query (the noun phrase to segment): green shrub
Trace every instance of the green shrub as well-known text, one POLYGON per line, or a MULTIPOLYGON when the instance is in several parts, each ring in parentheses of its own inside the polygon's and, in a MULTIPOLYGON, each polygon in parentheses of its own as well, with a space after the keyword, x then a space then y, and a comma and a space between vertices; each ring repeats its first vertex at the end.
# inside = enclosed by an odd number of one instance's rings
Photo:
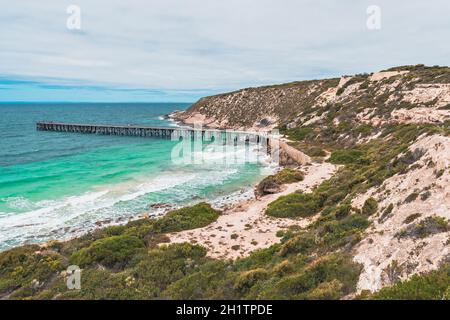
POLYGON ((180 209, 170 211, 160 218, 141 219, 132 221, 124 226, 115 226, 106 228, 99 232, 96 239, 106 238, 111 236, 124 235, 137 237, 145 241, 148 247, 150 247, 162 242, 167 242, 167 239, 161 234, 171 232, 176 232, 203 227, 213 222, 218 218, 219 214, 216 210, 212 209, 210 205, 206 203, 200 203, 193 206, 187 207, 180 209))
POLYGON ((355 149, 351 149, 347 150, 337 150, 332 153, 328 161, 334 164, 366 164, 367 162, 368 161, 364 159, 364 154, 365 153, 360 150, 355 149))
POLYGON ((373 126, 369 124, 363 124, 356 128, 356 132, 364 136, 368 136, 372 131, 373 130, 373 126))
POLYGON ((375 198, 369 197, 364 203, 364 204, 362 208, 362 214, 369 216, 377 212, 378 208, 378 203, 375 198))
POLYGON ((396 234, 396 237, 400 239, 401 238, 409 237, 410 238, 424 238, 437 233, 446 232, 450 230, 450 226, 449 225, 448 220, 443 217, 434 216, 430 216, 414 224, 408 225, 407 227, 396 234))
POLYGON ((276 261, 277 255, 280 249, 280 244, 278 243, 267 248, 261 249, 256 250, 250 253, 250 254, 247 258, 238 260, 235 263, 236 268, 240 270, 246 270, 258 268, 265 267, 274 261, 274 257, 276 261))
POLYGON ((83 269, 81 281, 81 290, 67 290, 66 282, 64 278, 60 278, 51 290, 41 293, 43 294, 37 298, 42 299, 55 299, 55 297, 59 300, 86 299, 94 300, 97 299, 113 299, 117 300, 124 299, 139 299, 133 287, 127 286, 127 282, 128 275, 123 273, 112 273, 108 270, 96 269, 83 269))
POLYGON ((234 288, 237 290, 242 291, 247 291, 259 281, 266 279, 269 276, 267 271, 266 270, 262 268, 258 268, 240 273, 235 282, 234 288))
POLYGON ((414 192, 412 193, 405 198, 404 203, 409 203, 415 200, 416 200, 419 195, 419 193, 418 192, 414 192))
POLYGON ((198 270, 170 284, 162 295, 174 299, 186 299, 190 300, 209 299, 238 299, 239 297, 235 287, 236 276, 234 272, 228 271, 230 268, 230 263, 223 261, 211 261, 200 266, 198 270))
POLYGON ((35 287, 36 289, 44 284, 51 277, 57 272, 63 269, 64 265, 61 256, 55 253, 50 252, 45 254, 41 253, 39 246, 34 245, 15 248, 1 253, 0 254, 0 294, 8 292, 21 287, 35 287))
POLYGON ((440 178, 445 172, 445 169, 441 169, 437 171, 436 172, 435 174, 436 178, 440 178))
POLYGON ((335 280, 340 281, 339 290, 336 285, 332 294, 331 294, 335 300, 355 290, 361 269, 361 266, 353 262, 350 256, 342 255, 331 255, 320 259, 308 266, 301 272, 295 275, 290 275, 283 278, 276 283, 265 289, 259 298, 268 299, 304 299, 311 295, 310 298, 318 295, 320 290, 325 291, 325 283, 335 280))
POLYGON ((412 222, 421 216, 421 213, 415 213, 410 215, 406 218, 405 219, 403 223, 405 224, 408 224, 412 222))
POLYGON ((322 148, 318 147, 310 147, 303 151, 306 153, 306 154, 312 157, 324 157, 328 154, 322 148))
POLYGON ((282 244, 279 253, 280 256, 285 256, 296 253, 309 254, 311 250, 316 247, 316 240, 314 234, 306 232, 303 232, 298 235, 282 244))
POLYGON ((311 300, 336 300, 343 296, 343 290, 342 292, 343 284, 339 280, 333 279, 333 280, 319 284, 316 288, 306 295, 306 299, 311 300))
POLYGON ((145 246, 142 240, 133 236, 122 235, 120 236, 114 236, 98 240, 93 243, 88 247, 80 250, 73 254, 70 259, 71 263, 83 267, 96 263, 113 268, 120 268, 126 266, 133 256, 142 252, 142 250, 145 246))
POLYGON ((450 299, 449 293, 450 283, 450 265, 444 265, 438 270, 422 275, 414 275, 409 280, 397 283, 390 287, 383 288, 378 292, 370 296, 369 299, 386 300, 437 300, 450 299))
POLYGON ((350 213, 352 209, 351 205, 349 204, 342 204, 344 205, 340 205, 334 212, 334 214, 337 219, 341 219, 346 217, 351 214, 350 213))
POLYGON ((321 198, 313 194, 295 193, 285 196, 281 197, 269 204, 266 210, 266 214, 272 216, 282 218, 307 217, 316 214, 320 210, 321 206, 321 198))
POLYGON ((383 211, 381 214, 381 215, 378 220, 379 223, 382 223, 388 219, 392 214, 393 208, 394 210, 394 206, 391 202, 383 211))
POLYGON ((189 207, 182 208, 177 210, 171 211, 161 218, 154 221, 152 230, 159 233, 176 232, 191 229, 200 228, 206 226, 215 221, 219 217, 219 213, 206 203, 199 203, 199 204, 189 207))
POLYGON ((304 179, 304 173, 301 171, 288 168, 285 168, 279 172, 275 175, 278 182, 283 183, 293 183, 301 181, 304 179))
POLYGON ((287 130, 287 135, 288 135, 290 139, 298 141, 304 140, 307 136, 313 133, 313 128, 309 127, 300 127, 296 128, 287 130))
POLYGON ((200 246, 187 243, 167 245, 149 251, 148 255, 143 259, 131 270, 135 281, 136 290, 139 290, 146 299, 161 297, 163 291, 172 283, 181 279, 187 275, 197 271, 199 265, 207 261, 206 257, 206 249, 200 246))
POLYGON ((322 245, 328 250, 346 245, 347 244, 354 244, 360 240, 360 233, 368 227, 370 223, 367 218, 367 217, 361 214, 353 214, 341 220, 336 221, 334 220, 323 223, 319 226, 319 234, 322 238, 322 245))
POLYGON ((428 199, 431 195, 431 193, 428 189, 428 191, 426 191, 420 195, 422 201, 424 201, 428 199))

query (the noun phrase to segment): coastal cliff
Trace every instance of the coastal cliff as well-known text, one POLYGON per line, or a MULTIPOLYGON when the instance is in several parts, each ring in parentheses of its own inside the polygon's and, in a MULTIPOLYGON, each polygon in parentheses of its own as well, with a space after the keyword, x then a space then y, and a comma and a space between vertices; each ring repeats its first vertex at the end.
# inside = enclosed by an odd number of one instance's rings
POLYGON ((277 127, 292 128, 311 125, 322 126, 327 125, 326 120, 331 117, 336 125, 342 122, 349 122, 353 125, 363 123, 375 125, 387 123, 441 123, 450 119, 450 72, 448 67, 428 67, 419 65, 393 68, 375 73, 346 76, 339 78, 296 82, 264 87, 243 89, 238 91, 202 98, 186 111, 175 114, 173 118, 188 124, 200 122, 209 127, 242 129, 267 130, 277 127))

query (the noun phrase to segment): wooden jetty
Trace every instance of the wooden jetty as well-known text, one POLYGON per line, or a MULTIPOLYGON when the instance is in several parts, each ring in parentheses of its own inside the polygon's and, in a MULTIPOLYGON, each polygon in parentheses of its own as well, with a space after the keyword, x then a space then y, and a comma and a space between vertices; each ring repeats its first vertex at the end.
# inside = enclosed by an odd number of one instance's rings
POLYGON ((189 138, 216 141, 222 140, 226 143, 232 142, 236 143, 240 141, 268 144, 269 146, 269 134, 262 132, 253 132, 235 131, 208 129, 200 129, 185 127, 158 127, 127 125, 105 125, 83 124, 77 124, 53 122, 37 122, 36 125, 37 130, 42 131, 65 132, 91 134, 126 136, 149 137, 165 138, 175 140, 180 140, 183 138, 189 138))
POLYGON ((215 141, 216 143, 231 144, 245 143, 246 144, 253 143, 260 144, 272 158, 278 159, 280 164, 298 164, 303 165, 311 163, 311 158, 302 152, 281 141, 278 135, 274 135, 267 132, 251 132, 228 130, 204 129, 185 127, 158 127, 127 125, 105 125, 83 124, 76 124, 52 122, 47 122, 43 121, 36 124, 37 130, 42 131, 67 132, 89 134, 126 136, 163 138, 176 141, 186 139, 200 139, 203 141, 215 141))

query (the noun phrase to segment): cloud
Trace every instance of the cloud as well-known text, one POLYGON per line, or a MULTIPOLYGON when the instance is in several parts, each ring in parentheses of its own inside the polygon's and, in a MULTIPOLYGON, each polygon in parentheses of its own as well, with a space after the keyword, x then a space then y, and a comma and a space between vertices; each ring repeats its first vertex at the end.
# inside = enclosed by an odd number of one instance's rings
POLYGON ((200 92, 211 93, 258 85, 305 79, 318 78, 376 70, 395 65, 422 63, 448 65, 450 53, 449 35, 450 23, 448 16, 450 4, 449 0, 399 0, 395 1, 383 0, 370 1, 362 0, 238 0, 219 1, 199 0, 131 0, 126 2, 118 0, 76 0, 66 1, 44 0, 24 0, 5 3, 0 11, 0 74, 11 79, 40 79, 55 84, 66 82, 76 82, 119 90, 125 89, 154 90, 175 94, 188 92, 189 98, 196 98, 200 92), (367 6, 377 4, 382 10, 382 28, 378 31, 370 31, 366 28, 367 6), (67 8, 71 3, 81 7, 81 31, 71 31, 66 28, 67 8))

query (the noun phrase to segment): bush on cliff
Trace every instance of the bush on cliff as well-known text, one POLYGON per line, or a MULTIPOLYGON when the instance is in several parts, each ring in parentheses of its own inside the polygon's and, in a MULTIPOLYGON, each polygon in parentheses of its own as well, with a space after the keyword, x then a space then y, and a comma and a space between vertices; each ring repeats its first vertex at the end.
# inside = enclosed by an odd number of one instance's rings
POLYGON ((311 264, 298 273, 283 278, 269 287, 259 296, 264 299, 314 299, 322 295, 330 298, 337 299, 355 290, 361 269, 361 266, 353 262, 351 256, 334 254, 326 256, 311 264), (332 281, 338 281, 339 285, 334 284, 330 285, 332 281), (321 295, 319 291, 323 291, 321 295))
POLYGON ((314 129, 310 127, 296 127, 298 128, 289 129, 284 132, 289 136, 290 139, 297 141, 300 141, 312 135, 314 131, 314 129))
POLYGON ((212 261, 209 261, 202 265, 194 272, 170 284, 162 295, 174 299, 230 299, 238 299, 239 296, 235 288, 235 284, 236 272, 232 270, 233 265, 230 262, 221 260, 216 260, 212 261))
POLYGON ((175 232, 204 227, 215 221, 219 217, 219 213, 206 203, 200 203, 191 207, 187 207, 172 211, 168 213, 162 218, 153 221, 153 231, 158 233, 175 232))
POLYGON ((368 297, 370 299, 393 300, 450 300, 450 265, 446 264, 439 269, 425 274, 412 276, 411 279, 394 284, 392 287, 387 287, 382 289, 378 292, 368 297))
POLYGON ((209 260, 206 257, 206 249, 200 246, 187 243, 182 243, 178 244, 166 245, 150 250, 146 256, 131 270, 132 277, 134 281, 134 285, 138 292, 145 293, 146 299, 161 297, 163 296, 163 291, 172 283, 181 279, 198 270, 199 266, 209 260))
POLYGON ((0 254, 0 295, 21 287, 34 289, 38 290, 43 283, 64 267, 63 261, 61 256, 54 252, 41 252, 39 246, 34 245, 15 248, 1 253, 0 254))
POLYGON ((130 262, 131 258, 142 251, 145 247, 143 240, 140 239, 134 236, 120 235, 122 236, 114 236, 97 240, 88 247, 80 250, 73 254, 70 259, 71 263, 83 267, 96 263, 113 268, 121 268, 125 266, 130 262))
POLYGON ((378 208, 378 203, 375 198, 370 197, 365 201, 363 206, 362 209, 362 213, 365 215, 369 216, 377 212, 378 208))
POLYGON ((332 153, 328 161, 334 164, 366 164, 367 162, 368 161, 364 158, 364 154, 365 153, 360 150, 355 149, 351 149, 347 150, 346 149, 342 150, 337 150, 332 153))

